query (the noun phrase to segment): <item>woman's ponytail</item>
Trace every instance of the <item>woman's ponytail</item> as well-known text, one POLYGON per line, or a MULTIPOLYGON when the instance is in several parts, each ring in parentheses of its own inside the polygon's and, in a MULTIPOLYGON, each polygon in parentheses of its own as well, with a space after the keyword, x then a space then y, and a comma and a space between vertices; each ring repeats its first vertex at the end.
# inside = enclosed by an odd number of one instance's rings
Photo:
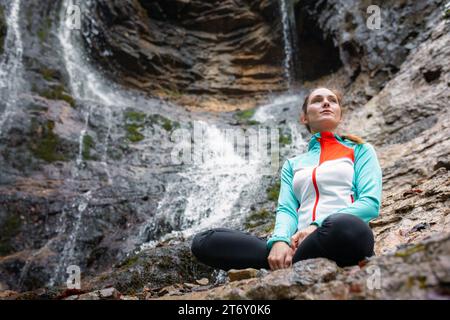
POLYGON ((350 134, 344 134, 339 136, 343 137, 342 138, 350 140, 358 144, 362 144, 366 142, 360 137, 356 135, 350 134))

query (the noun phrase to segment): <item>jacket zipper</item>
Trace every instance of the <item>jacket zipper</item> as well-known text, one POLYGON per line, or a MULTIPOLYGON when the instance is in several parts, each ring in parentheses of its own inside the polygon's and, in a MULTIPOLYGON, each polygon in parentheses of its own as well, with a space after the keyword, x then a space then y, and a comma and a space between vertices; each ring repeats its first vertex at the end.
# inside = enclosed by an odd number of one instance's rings
POLYGON ((319 198, 319 193, 316 178, 316 171, 317 167, 316 166, 313 170, 312 175, 312 179, 315 190, 316 196, 315 203, 313 208, 313 212, 312 221, 315 221, 316 217, 316 210, 319 198))

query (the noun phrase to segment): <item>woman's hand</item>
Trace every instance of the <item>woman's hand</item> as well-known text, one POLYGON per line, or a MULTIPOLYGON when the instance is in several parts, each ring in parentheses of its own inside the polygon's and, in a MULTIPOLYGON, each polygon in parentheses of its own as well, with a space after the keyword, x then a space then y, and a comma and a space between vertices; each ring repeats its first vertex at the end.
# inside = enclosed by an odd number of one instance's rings
POLYGON ((303 240, 310 234, 316 230, 318 226, 314 225, 310 225, 310 226, 294 234, 291 238, 291 248, 295 253, 295 251, 303 240))
POLYGON ((292 258, 294 253, 290 246, 286 242, 282 241, 278 241, 273 244, 272 248, 268 257, 268 260, 271 270, 281 269, 290 267, 292 263, 292 258))

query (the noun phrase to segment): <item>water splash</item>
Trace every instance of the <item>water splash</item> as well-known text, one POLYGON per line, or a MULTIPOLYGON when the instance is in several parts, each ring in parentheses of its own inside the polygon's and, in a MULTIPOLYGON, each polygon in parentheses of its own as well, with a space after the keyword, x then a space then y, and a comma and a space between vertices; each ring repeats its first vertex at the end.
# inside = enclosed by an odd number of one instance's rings
POLYGON ((0 65, 0 101, 5 104, 0 120, 0 134, 1 134, 5 123, 14 112, 14 110, 17 104, 19 88, 21 87, 22 73, 22 64, 23 46, 19 22, 20 18, 20 0, 13 0, 10 5, 6 14, 6 21, 8 28, 4 47, 4 51, 0 65))
POLYGON ((178 174, 180 179, 174 181, 167 186, 166 191, 156 210, 157 216, 141 230, 141 234, 149 233, 156 233, 160 225, 169 225, 174 230, 157 239, 144 244, 140 249, 152 247, 160 241, 175 238, 188 238, 202 229, 229 225, 233 219, 240 221, 249 210, 250 204, 236 207, 244 191, 256 193, 261 177, 262 166, 267 164, 264 158, 256 156, 248 159, 238 151, 236 146, 226 130, 221 130, 214 124, 200 121, 199 124, 204 134, 202 142, 203 149, 194 147, 194 156, 203 159, 200 163, 194 163, 178 174), (202 155, 195 155, 196 151, 202 155))

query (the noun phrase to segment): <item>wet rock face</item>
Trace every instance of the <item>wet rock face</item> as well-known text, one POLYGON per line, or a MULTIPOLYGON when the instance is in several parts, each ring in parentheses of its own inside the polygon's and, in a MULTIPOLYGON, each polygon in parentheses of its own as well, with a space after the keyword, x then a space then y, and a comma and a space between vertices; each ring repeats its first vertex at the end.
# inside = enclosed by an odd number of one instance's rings
POLYGON ((361 72, 370 74, 372 86, 378 91, 391 76, 397 72, 406 57, 420 43, 430 35, 430 28, 437 19, 441 18, 444 1, 415 1, 411 0, 399 1, 366 1, 322 0, 318 1, 308 0, 298 2, 295 7, 298 30, 299 44, 305 39, 310 46, 299 46, 299 55, 305 73, 304 77, 308 80, 317 78, 339 65, 338 56, 349 77, 356 78, 361 72), (370 29, 367 23, 368 19, 374 12, 367 13, 367 8, 371 5, 377 5, 380 9, 381 24, 379 29, 370 29), (319 65, 319 68, 311 69, 311 65, 319 65), (316 54, 311 54, 311 49, 316 54))
MULTIPOLYGON (((172 145, 167 143, 173 130, 192 121, 191 113, 183 113, 175 106, 133 104, 123 109, 114 107, 110 110, 93 102, 75 101, 70 92, 58 37, 59 4, 34 0, 22 4, 21 27, 24 46, 23 60, 25 84, 15 111, 3 129, 0 141, 0 290, 33 290, 46 286, 53 279, 56 284, 64 284, 65 267, 72 262, 79 265, 92 290, 113 286, 125 294, 152 292, 149 297, 185 293, 177 284, 205 277, 213 283, 212 270, 196 261, 190 253, 188 239, 144 251, 127 257, 139 245, 176 229, 186 203, 186 197, 176 203, 181 213, 150 223, 170 182, 182 185, 188 180, 175 177, 183 168, 167 165, 172 145), (80 141, 80 134, 85 128, 86 136, 80 141), (92 107, 89 119, 84 115, 92 107)), ((436 240, 432 251, 425 242, 427 237, 449 232, 449 125, 448 121, 449 41, 448 23, 440 17, 439 1, 379 2, 382 12, 382 28, 378 31, 367 30, 365 23, 365 1, 300 1, 296 7, 301 54, 305 79, 315 79, 341 68, 346 74, 345 98, 351 109, 345 116, 350 132, 360 135, 375 145, 383 171, 383 201, 380 217, 371 222, 376 239, 377 264, 387 276, 385 291, 366 292, 367 269, 338 269, 333 262, 321 259, 300 263, 291 270, 270 274, 264 282, 248 280, 249 287, 238 281, 223 294, 211 293, 211 297, 244 298, 433 298, 448 297, 448 239, 436 240), (348 13, 344 15, 335 14, 339 8, 348 13), (383 10, 388 3, 394 10, 383 10)), ((281 64, 283 53, 278 1, 110 1, 98 0, 83 25, 86 48, 95 59, 94 67, 109 72, 114 81, 183 103, 229 109, 233 103, 219 102, 240 98, 235 106, 248 107, 246 97, 254 103, 256 94, 283 89, 281 64)), ((269 177, 273 190, 250 196, 254 208, 242 225, 255 234, 266 237, 273 228, 278 176, 269 177)), ((55 298, 60 293, 38 290, 23 298, 55 298)), ((80 298, 117 298, 116 292, 88 294, 80 298)), ((213 288, 200 280, 200 286, 189 284, 193 291, 202 292, 213 288)), ((278 124, 284 131, 296 114, 285 116, 278 124)), ((289 113, 282 107, 272 113, 289 113)), ((221 123, 230 119, 222 113, 221 123)), ((15 294, 5 291, 0 298, 15 294)), ((282 158, 292 155, 282 152, 282 158)))
POLYGON ((101 0, 92 4, 89 10, 91 16, 84 25, 86 44, 95 60, 109 72, 120 75, 121 81, 129 87, 137 88, 158 96, 166 96, 177 101, 182 93, 185 104, 199 95, 210 96, 217 100, 253 96, 267 92, 285 89, 285 84, 282 78, 283 47, 280 24, 279 4, 276 0, 202 1, 198 0, 110 1, 101 0))
POLYGON ((127 294, 137 294, 146 291, 157 291, 174 283, 193 282, 197 279, 204 278, 214 282, 213 269, 204 265, 200 265, 192 255, 190 251, 190 246, 188 242, 169 245, 164 245, 154 248, 144 250, 136 255, 132 255, 114 266, 112 270, 96 276, 86 282, 85 290, 98 288, 113 287, 117 288, 121 292, 127 294))

